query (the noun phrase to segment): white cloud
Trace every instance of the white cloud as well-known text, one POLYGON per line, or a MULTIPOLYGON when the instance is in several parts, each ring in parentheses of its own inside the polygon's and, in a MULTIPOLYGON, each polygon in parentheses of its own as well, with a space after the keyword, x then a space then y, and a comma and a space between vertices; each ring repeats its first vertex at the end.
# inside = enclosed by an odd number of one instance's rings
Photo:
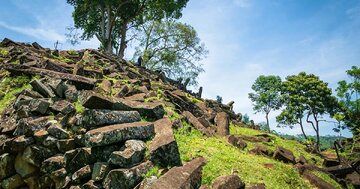
POLYGON ((50 41, 57 41, 64 42, 65 40, 65 36, 60 34, 54 30, 40 27, 36 28, 27 27, 15 26, 8 25, 8 24, 4 22, 0 22, 0 27, 2 27, 9 30, 26 35, 37 38, 38 39, 50 41))

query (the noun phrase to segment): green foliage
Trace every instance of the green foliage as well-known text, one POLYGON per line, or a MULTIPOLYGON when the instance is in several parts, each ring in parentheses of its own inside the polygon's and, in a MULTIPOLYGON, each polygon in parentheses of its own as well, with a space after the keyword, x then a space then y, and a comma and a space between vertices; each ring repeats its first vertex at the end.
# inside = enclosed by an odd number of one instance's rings
POLYGON ((265 113, 266 115, 267 125, 269 131, 270 129, 269 124, 269 120, 268 116, 271 110, 278 110, 282 106, 281 97, 281 86, 282 82, 280 77, 278 76, 272 76, 274 75, 266 76, 262 75, 257 78, 255 82, 252 86, 252 91, 253 89, 254 93, 249 93, 249 97, 252 102, 253 102, 254 108, 253 108, 256 113, 259 112, 265 113))
POLYGON ((148 0, 134 1, 136 0, 122 1, 110 0, 104 1, 82 0, 66 0, 70 5, 74 6, 74 10, 73 15, 75 28, 80 28, 83 32, 81 38, 84 39, 90 39, 94 36, 97 37, 101 44, 101 48, 105 50, 109 53, 113 53, 113 47, 122 57, 126 46, 127 41, 126 37, 128 29, 142 24, 146 21, 151 20, 160 20, 165 17, 174 18, 179 18, 181 15, 181 10, 187 4, 188 0, 148 0))
MULTIPOLYGON (((205 158, 207 162, 203 169, 203 175, 202 184, 206 184, 210 185, 213 181, 213 180, 219 176, 231 174, 235 169, 241 178, 247 185, 257 183, 264 183, 267 188, 313 188, 310 184, 302 179, 297 170, 290 165, 279 162, 271 158, 249 154, 247 150, 243 151, 238 149, 227 143, 226 139, 221 137, 206 137, 196 130, 189 131, 188 127, 191 127, 185 122, 183 122, 184 127, 176 131, 175 135, 179 148, 182 161, 188 161, 193 158, 201 156, 205 158), (264 163, 270 163, 275 166, 271 169, 265 167, 264 163)), ((259 131, 245 129, 247 132, 255 134, 259 131)))
POLYGON ((242 122, 244 122, 246 124, 250 124, 250 119, 248 115, 246 113, 243 117, 242 115, 242 122))
POLYGON ((196 80, 199 74, 204 71, 202 67, 198 62, 204 58, 208 52, 198 36, 196 31, 192 26, 169 19, 158 21, 151 21, 144 24, 140 27, 140 35, 137 35, 138 46, 136 47, 136 51, 134 55, 134 59, 137 59, 140 55, 143 59, 143 64, 148 68, 152 70, 160 70, 164 72, 167 77, 174 79, 183 78, 183 79, 190 78, 190 85, 197 84, 196 80))
POLYGON ((30 82, 30 78, 26 76, 19 76, 17 77, 12 78, 10 77, 5 77, 1 80, 0 87, 1 94, 0 99, 0 112, 3 112, 5 108, 15 100, 15 95, 23 90, 27 88, 30 88, 30 85, 28 83, 30 82))
POLYGON ((75 102, 74 103, 75 108, 76 112, 76 113, 80 114, 84 113, 85 109, 85 108, 79 100, 75 102))
POLYGON ((350 70, 346 70, 349 77, 350 75, 351 81, 349 82, 345 81, 345 80, 338 82, 338 86, 336 90, 338 98, 340 99, 339 106, 340 106, 340 110, 337 117, 333 117, 340 123, 343 122, 350 129, 354 135, 360 135, 360 101, 359 97, 360 89, 360 70, 357 66, 353 66, 350 70), (338 117, 341 115, 343 117, 338 117))
POLYGON ((217 95, 216 98, 217 103, 220 103, 221 104, 223 100, 221 96, 217 95))
POLYGON ((155 166, 149 170, 144 176, 145 178, 149 178, 153 176, 157 177, 158 179, 161 175, 160 168, 157 166, 155 166))
POLYGON ((9 51, 3 48, 0 48, 0 56, 4 57, 8 55, 9 53, 9 51))
POLYGON ((287 76, 286 81, 283 82, 281 90, 284 101, 285 108, 277 118, 277 121, 281 124, 286 125, 290 125, 299 124, 303 132, 305 139, 306 137, 303 128, 303 123, 302 119, 306 116, 306 122, 315 130, 317 137, 316 142, 318 150, 320 148, 319 133, 319 124, 321 116, 325 114, 333 114, 337 103, 336 98, 332 96, 332 92, 327 83, 326 83, 319 79, 319 77, 313 74, 306 74, 304 71, 296 75, 287 76))

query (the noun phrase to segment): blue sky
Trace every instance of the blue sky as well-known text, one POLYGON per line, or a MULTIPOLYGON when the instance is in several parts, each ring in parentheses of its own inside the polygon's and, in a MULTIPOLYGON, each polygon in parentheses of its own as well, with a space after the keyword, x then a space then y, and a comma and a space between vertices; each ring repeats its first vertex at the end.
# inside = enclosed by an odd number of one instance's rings
MULTIPOLYGON (((235 110, 244 114, 246 113, 257 122, 265 121, 263 114, 253 114, 252 106, 247 94, 251 91, 251 85, 259 75, 278 75, 284 78, 288 75, 296 74, 302 71, 317 74, 334 89, 338 80, 347 79, 345 71, 354 65, 360 65, 360 0, 354 0, 215 0, 190 0, 183 14, 181 21, 191 24, 198 32, 200 37, 210 52, 207 58, 202 61, 206 72, 201 75, 199 81, 200 85, 204 87, 204 98, 214 98, 218 95, 223 96, 224 102, 235 101, 235 110)), ((7 37, 17 41, 31 42, 36 41, 44 46, 52 48, 55 41, 60 40, 62 49, 73 48, 65 40, 65 27, 72 25, 71 13, 73 8, 66 4, 66 0, 2 0, 0 10, 0 38, 7 37)), ((286 129, 276 128, 274 119, 278 113, 271 113, 271 128, 284 133, 299 134, 301 129, 286 129)), ((74 48, 96 48, 99 43, 94 39, 82 43, 74 48)), ((333 134, 331 125, 322 123, 321 134, 333 134)), ((126 56, 131 57, 131 48, 126 56)), ((314 134, 309 127, 307 133, 314 134)))

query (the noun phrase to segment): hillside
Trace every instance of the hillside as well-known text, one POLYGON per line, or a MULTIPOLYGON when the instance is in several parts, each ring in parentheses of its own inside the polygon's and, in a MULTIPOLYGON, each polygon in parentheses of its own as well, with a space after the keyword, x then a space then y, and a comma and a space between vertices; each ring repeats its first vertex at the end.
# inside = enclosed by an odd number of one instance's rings
POLYGON ((187 90, 183 83, 166 78, 163 73, 151 71, 123 60, 90 49, 78 51, 60 51, 43 48, 38 43, 28 44, 14 42, 5 38, 0 45, 0 109, 1 113, 0 138, 0 188, 6 189, 13 188, 109 188, 116 189, 147 188, 151 189, 174 188, 211 188, 215 189, 250 188, 360 188, 359 159, 352 162, 343 161, 341 165, 336 159, 323 159, 320 155, 311 153, 306 146, 294 140, 285 139, 276 135, 263 132, 241 122, 241 114, 235 113, 229 105, 220 104, 215 101, 201 98, 201 91, 196 93, 187 90))

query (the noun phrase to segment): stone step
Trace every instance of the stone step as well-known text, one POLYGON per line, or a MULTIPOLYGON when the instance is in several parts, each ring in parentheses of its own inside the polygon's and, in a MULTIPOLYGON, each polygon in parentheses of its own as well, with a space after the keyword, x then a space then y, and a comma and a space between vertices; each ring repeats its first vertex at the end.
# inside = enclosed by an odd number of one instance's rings
POLYGON ((123 142, 127 140, 134 139, 144 140, 152 138, 155 134, 154 125, 153 123, 145 122, 132 122, 134 123, 129 123, 112 125, 99 128, 88 131, 85 135, 85 145, 89 147, 98 146, 103 146, 116 143, 123 142))

